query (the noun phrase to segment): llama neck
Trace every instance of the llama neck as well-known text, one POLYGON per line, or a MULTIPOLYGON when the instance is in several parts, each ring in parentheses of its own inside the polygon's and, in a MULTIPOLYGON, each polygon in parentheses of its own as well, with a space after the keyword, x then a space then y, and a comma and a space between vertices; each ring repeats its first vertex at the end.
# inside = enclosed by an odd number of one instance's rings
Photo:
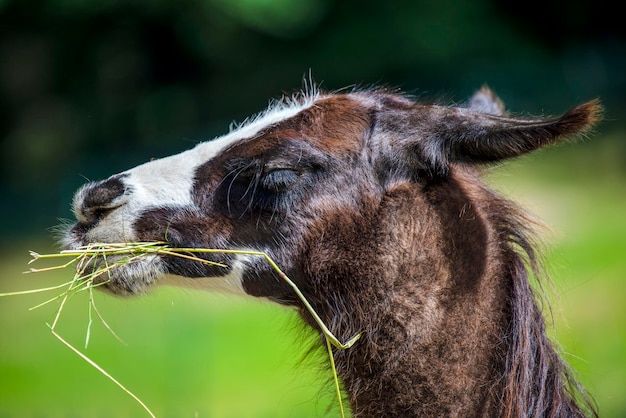
POLYGON ((467 200, 447 198, 433 204, 428 194, 399 189, 379 206, 378 216, 369 219, 372 224, 354 225, 357 233, 344 237, 335 233, 333 242, 325 241, 322 247, 342 261, 340 265, 315 254, 311 259, 318 261, 314 277, 334 287, 317 288, 320 306, 333 330, 346 339, 363 330, 363 337, 351 349, 335 352, 337 367, 356 416, 472 416, 494 412, 494 384, 504 372, 505 351, 498 352, 495 348, 506 324, 506 282, 497 279, 501 269, 495 252, 489 250, 494 241, 475 209, 466 205, 467 200), (459 225, 459 219, 468 221, 459 225))
POLYGON ((556 416, 583 416, 572 399, 568 372, 545 335, 543 319, 534 299, 522 259, 512 247, 517 246, 525 249, 532 260, 533 254, 513 207, 504 201, 498 201, 499 208, 489 208, 480 195, 483 189, 465 190, 452 180, 416 194, 409 188, 399 188, 378 205, 377 216, 364 216, 357 219, 337 218, 336 233, 329 239, 318 239, 319 246, 311 248, 308 259, 317 261, 303 270, 313 284, 311 293, 315 308, 336 335, 346 339, 362 331, 363 337, 350 349, 335 351, 335 360, 355 416, 371 417, 384 416, 556 416))
POLYGON ((492 396, 504 390, 493 385, 505 371, 505 351, 499 352, 493 348, 498 346, 499 326, 503 312, 490 311, 488 316, 471 298, 460 298, 437 302, 418 297, 415 289, 398 289, 395 294, 380 300, 375 313, 374 303, 370 304, 370 317, 361 341, 348 350, 335 352, 337 365, 356 416, 417 416, 462 416, 495 415, 498 400, 492 396))

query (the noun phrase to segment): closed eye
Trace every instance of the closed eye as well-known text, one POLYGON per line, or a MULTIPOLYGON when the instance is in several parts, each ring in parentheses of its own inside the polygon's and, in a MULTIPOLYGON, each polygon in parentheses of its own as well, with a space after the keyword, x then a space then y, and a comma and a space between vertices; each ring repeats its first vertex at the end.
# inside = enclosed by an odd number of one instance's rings
POLYGON ((293 169, 285 168, 276 168, 278 169, 273 169, 264 174, 261 179, 261 186, 268 191, 277 192, 285 191, 297 182, 301 173, 293 169))
POLYGON ((321 165, 312 159, 304 160, 301 156, 296 160, 289 160, 285 158, 268 160, 236 158, 225 164, 227 174, 220 181, 215 192, 215 202, 218 208, 230 217, 242 219, 246 217, 264 214, 270 214, 270 220, 277 213, 288 209, 301 199, 314 174, 321 170, 321 165))

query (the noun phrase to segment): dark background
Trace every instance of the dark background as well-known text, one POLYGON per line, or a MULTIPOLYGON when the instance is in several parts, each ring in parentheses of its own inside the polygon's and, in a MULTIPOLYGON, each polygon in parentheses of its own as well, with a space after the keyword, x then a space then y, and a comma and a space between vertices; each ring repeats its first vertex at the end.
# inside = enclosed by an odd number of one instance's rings
POLYGON ((625 106, 626 56, 624 25, 616 6, 600 1, 547 1, 506 2, 492 0, 390 1, 275 0, 271 1, 239 0, 172 1, 0 0, 0 187, 3 239, 38 234, 58 223, 58 218, 71 218, 70 203, 73 191, 87 179, 95 180, 129 168, 147 160, 177 152, 226 132, 231 121, 239 121, 265 107, 270 98, 293 93, 309 73, 325 89, 382 84, 397 87, 420 97, 459 103, 485 82, 497 91, 512 111, 544 115, 558 113, 579 102, 600 96, 607 108, 608 121, 600 128, 606 132, 618 125, 625 106))

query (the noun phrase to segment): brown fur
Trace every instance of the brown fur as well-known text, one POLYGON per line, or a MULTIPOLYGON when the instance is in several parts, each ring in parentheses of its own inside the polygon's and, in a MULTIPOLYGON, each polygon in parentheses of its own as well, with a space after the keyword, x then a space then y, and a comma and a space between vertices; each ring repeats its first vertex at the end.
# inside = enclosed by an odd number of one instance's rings
POLYGON ((319 243, 307 258, 315 261, 308 273, 321 281, 314 291, 322 300, 318 301, 335 330, 346 338, 364 329, 363 341, 350 350, 336 352, 336 360, 356 416, 489 416, 508 417, 585 416, 572 399, 578 390, 565 366, 545 335, 544 322, 529 284, 524 259, 537 263, 526 226, 527 220, 516 207, 483 187, 471 170, 458 166, 449 178, 420 192, 408 187, 397 187, 387 193, 381 204, 376 236, 369 234, 372 229, 363 218, 337 220, 350 235, 309 241, 319 243), (343 292, 341 281, 350 282, 351 292, 343 292), (350 299, 337 298, 348 293, 350 299))
MULTIPOLYGON (((601 117, 598 101, 585 103, 554 119, 523 119, 506 116, 501 100, 484 87, 463 107, 430 106, 381 90, 323 95, 292 116, 268 125, 249 137, 239 138, 194 168, 190 203, 152 206, 123 215, 124 206, 133 203, 133 187, 142 187, 132 170, 111 180, 85 186, 77 195, 74 206, 79 222, 67 233, 70 246, 84 245, 92 237, 114 237, 115 224, 106 224, 110 218, 126 222, 134 240, 167 240, 173 247, 258 248, 268 253, 298 286, 335 335, 344 341, 360 332, 363 337, 350 349, 335 352, 337 369, 356 417, 579 417, 598 414, 546 336, 544 319, 529 279, 534 275, 542 279, 530 221, 514 204, 487 188, 480 179, 479 166, 513 157, 562 141, 566 136, 585 132, 601 117)), ((189 278, 218 278, 231 274, 233 256, 205 255, 230 267, 225 268, 161 257, 158 271, 129 270, 130 274, 114 273, 104 287, 115 293, 136 293, 152 283, 158 274, 168 273, 189 278)), ((261 259, 247 259, 239 285, 248 294, 298 308, 305 322, 318 327, 292 290, 261 259)))

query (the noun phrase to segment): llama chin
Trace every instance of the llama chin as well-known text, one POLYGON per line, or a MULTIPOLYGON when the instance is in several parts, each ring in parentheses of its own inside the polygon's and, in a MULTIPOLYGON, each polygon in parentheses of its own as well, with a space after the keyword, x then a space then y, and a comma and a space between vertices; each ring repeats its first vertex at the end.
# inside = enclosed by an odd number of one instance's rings
MULTIPOLYGON (((163 263, 157 255, 146 255, 135 261, 117 266, 106 273, 94 278, 94 285, 112 294, 120 296, 131 296, 145 293, 164 279, 166 275, 163 263)), ((114 264, 118 261, 115 257, 107 257, 107 261, 99 260, 100 263, 114 264)))

